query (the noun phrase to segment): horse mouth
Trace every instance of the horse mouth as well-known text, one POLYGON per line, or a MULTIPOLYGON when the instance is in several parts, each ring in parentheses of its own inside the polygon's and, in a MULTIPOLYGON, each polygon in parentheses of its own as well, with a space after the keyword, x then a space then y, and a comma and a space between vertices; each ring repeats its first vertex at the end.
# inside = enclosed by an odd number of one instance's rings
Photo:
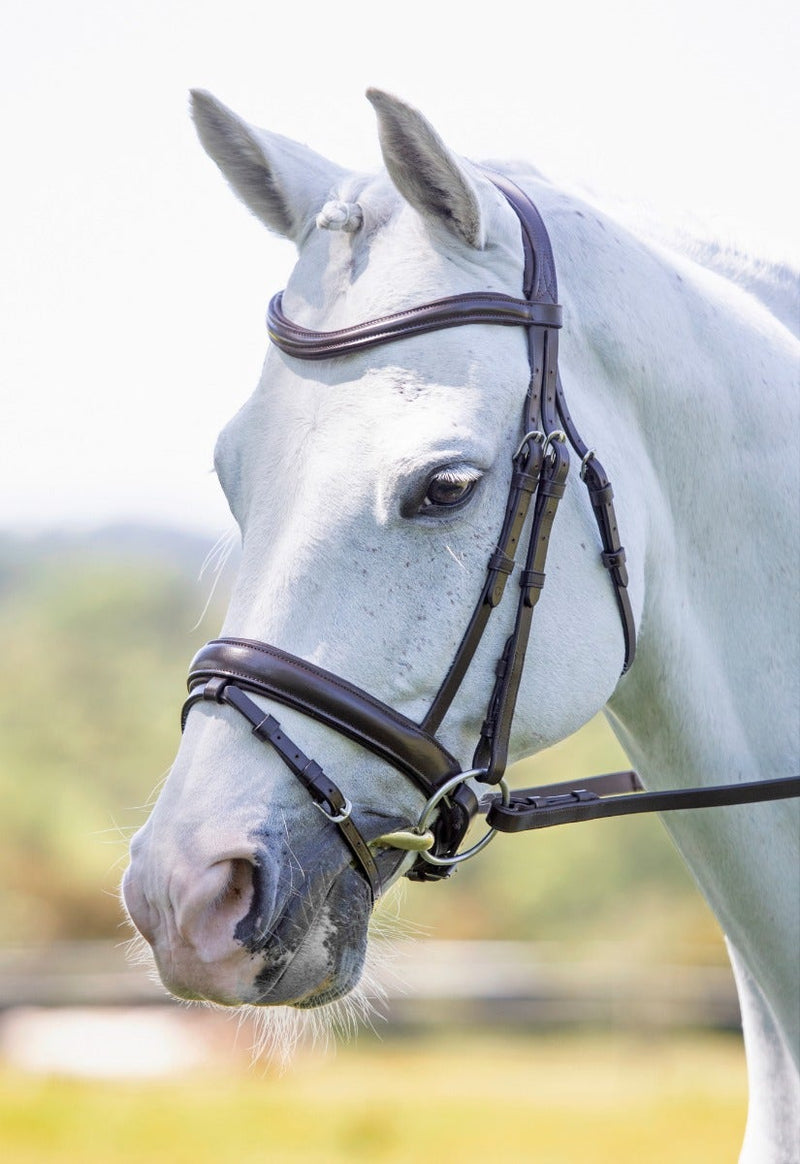
MULTIPOLYGON (((243 1002, 257 1006, 284 1005, 307 1009, 320 1007, 340 999, 358 985, 364 967, 369 923, 374 903, 371 890, 362 872, 352 863, 344 845, 337 841, 338 856, 324 873, 319 870, 320 856, 319 843, 302 853, 295 844, 295 856, 301 856, 301 868, 318 870, 302 883, 292 887, 290 862, 284 862, 284 878, 278 891, 279 913, 275 915, 275 898, 269 893, 275 877, 269 875, 270 859, 263 847, 254 872, 254 890, 249 913, 237 926, 233 936, 243 955, 252 959, 258 967, 243 1002), (266 906, 271 896, 272 910, 266 906)), ((385 883, 396 873, 406 855, 390 849, 376 853, 377 866, 385 883)), ((376 817, 364 831, 376 835, 398 825, 398 817, 376 817)))
POLYGON ((149 949, 161 981, 170 993, 182 1000, 232 1007, 246 1005, 261 1007, 287 1006, 310 1010, 340 999, 358 985, 365 961, 371 901, 366 891, 359 897, 358 884, 364 884, 360 876, 354 873, 358 883, 339 887, 338 880, 351 881, 346 875, 334 882, 310 915, 307 904, 302 935, 297 919, 285 918, 257 943, 235 940, 227 957, 207 963, 188 945, 136 940, 135 958, 140 962, 142 945, 149 949))
POLYGON ((346 869, 331 883, 325 896, 317 905, 303 935, 290 954, 287 950, 281 959, 263 967, 256 976, 250 998, 242 1000, 258 1006, 285 1005, 308 1009, 323 1006, 344 996, 357 985, 363 969, 366 952, 368 926, 372 902, 363 878, 354 869, 346 869))

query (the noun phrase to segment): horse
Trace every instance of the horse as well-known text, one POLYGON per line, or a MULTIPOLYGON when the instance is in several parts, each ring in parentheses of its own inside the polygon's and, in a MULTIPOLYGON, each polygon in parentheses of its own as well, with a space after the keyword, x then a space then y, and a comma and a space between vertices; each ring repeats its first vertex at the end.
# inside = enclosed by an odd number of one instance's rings
MULTIPOLYGON (((454 153, 420 111, 384 91, 371 90, 384 168, 373 174, 350 173, 304 145, 252 126, 203 90, 191 95, 200 142, 239 198, 266 227, 296 244, 299 257, 285 290, 269 307, 270 344, 258 388, 217 439, 214 465, 242 539, 241 559, 222 633, 194 662, 180 751, 147 821, 134 838, 122 889, 129 916, 151 947, 164 985, 181 998, 312 1011, 349 995, 361 976, 375 897, 404 874, 428 880, 452 869, 466 827, 490 781, 496 820, 513 807, 503 776, 505 765, 567 737, 603 709, 648 792, 774 780, 795 773, 799 748, 797 338, 779 317, 785 270, 730 264, 726 275, 627 227, 585 197, 557 187, 527 164, 478 165, 454 153), (513 547, 535 528, 524 571, 514 564, 513 547), (568 437, 579 453, 581 473, 568 474, 568 437)), ((741 1005, 751 1099, 741 1159, 752 1164, 795 1159, 800 1103, 798 804, 787 801, 664 814, 663 821, 725 932, 741 1005)))

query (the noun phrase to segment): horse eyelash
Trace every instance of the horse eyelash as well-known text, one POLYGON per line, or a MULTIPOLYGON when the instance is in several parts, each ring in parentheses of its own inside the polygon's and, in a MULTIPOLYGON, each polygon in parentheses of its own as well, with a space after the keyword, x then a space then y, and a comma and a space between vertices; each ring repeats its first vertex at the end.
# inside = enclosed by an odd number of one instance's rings
POLYGON ((451 484, 456 485, 473 483, 481 479, 482 475, 480 471, 469 466, 462 466, 462 467, 442 469, 436 472, 431 476, 430 480, 442 481, 447 484, 451 484))

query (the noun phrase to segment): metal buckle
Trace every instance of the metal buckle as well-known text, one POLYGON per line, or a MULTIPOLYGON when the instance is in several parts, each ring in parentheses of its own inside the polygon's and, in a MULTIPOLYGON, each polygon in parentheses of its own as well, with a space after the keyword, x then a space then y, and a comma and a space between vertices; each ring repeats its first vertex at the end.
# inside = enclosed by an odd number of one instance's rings
POLYGON ((566 433, 560 429, 556 429, 545 436, 543 444, 543 455, 547 455, 550 445, 557 442, 561 444, 566 443, 567 439, 566 433))
POLYGON ((543 443, 545 440, 545 433, 541 430, 529 430, 523 437, 516 451, 513 456, 512 460, 516 461, 520 456, 523 450, 528 443, 532 441, 535 443, 543 443))
POLYGON ((350 817, 352 810, 352 804, 346 797, 341 813, 336 815, 329 813, 321 802, 314 800, 313 802, 319 811, 331 822, 335 824, 341 823, 350 817))

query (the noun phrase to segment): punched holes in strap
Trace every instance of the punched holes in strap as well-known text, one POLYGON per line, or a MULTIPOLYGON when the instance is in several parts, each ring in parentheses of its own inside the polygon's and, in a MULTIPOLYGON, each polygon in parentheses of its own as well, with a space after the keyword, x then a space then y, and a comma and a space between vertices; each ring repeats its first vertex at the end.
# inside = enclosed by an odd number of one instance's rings
POLYGON ((335 783, 327 777, 320 765, 311 759, 287 736, 274 716, 267 714, 237 686, 221 675, 208 680, 203 689, 203 698, 229 704, 251 724, 252 734, 261 741, 270 744, 319 806, 334 815, 341 814, 347 803, 346 798, 335 783))
POLYGON ((508 578, 513 572, 515 564, 514 554, 527 516, 531 501, 538 488, 542 461, 541 443, 533 438, 541 435, 536 432, 526 432, 526 436, 513 459, 513 472, 503 525, 498 544, 488 563, 488 575, 484 592, 486 603, 493 609, 501 603, 508 578))

